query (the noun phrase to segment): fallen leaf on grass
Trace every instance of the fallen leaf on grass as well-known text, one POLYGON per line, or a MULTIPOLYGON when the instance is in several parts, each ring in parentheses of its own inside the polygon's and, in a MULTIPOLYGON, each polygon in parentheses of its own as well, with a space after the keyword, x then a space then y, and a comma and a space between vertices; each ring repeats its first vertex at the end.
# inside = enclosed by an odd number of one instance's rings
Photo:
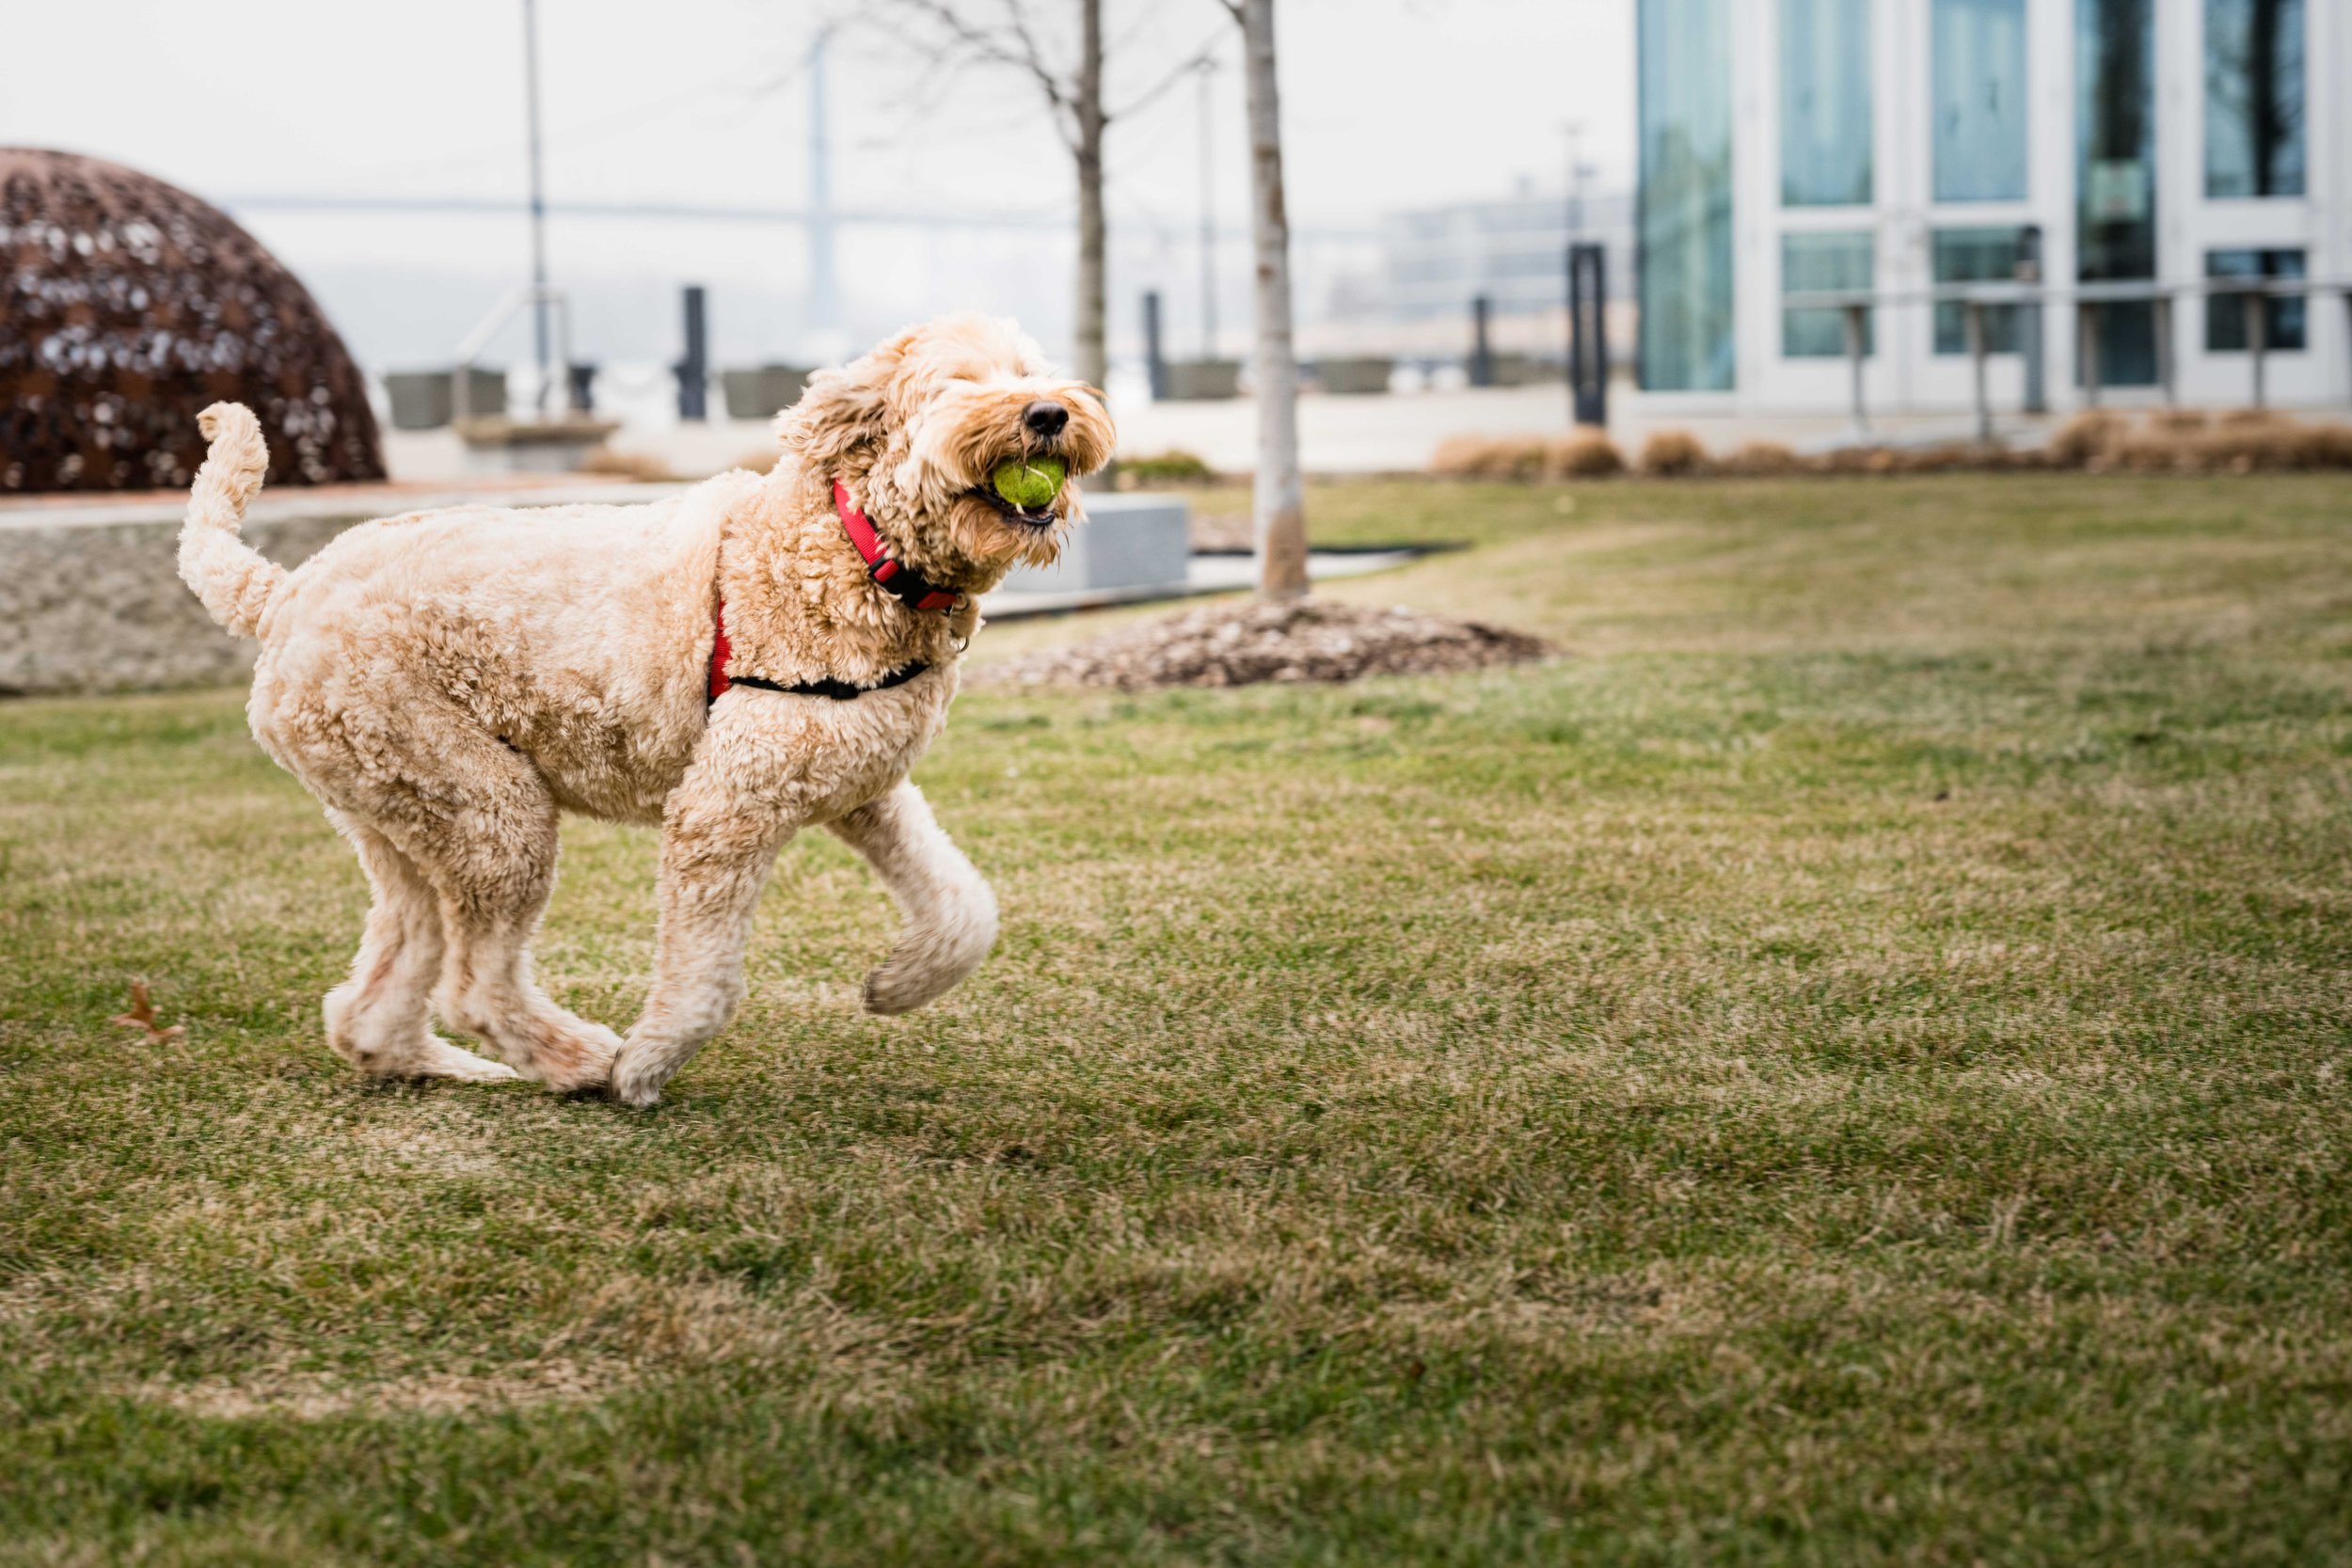
POLYGON ((116 1024, 145 1029, 150 1044, 185 1037, 185 1024, 175 1024, 167 1028, 158 1026, 147 982, 135 979, 131 989, 132 1005, 130 1012, 115 1016, 109 1021, 116 1024))

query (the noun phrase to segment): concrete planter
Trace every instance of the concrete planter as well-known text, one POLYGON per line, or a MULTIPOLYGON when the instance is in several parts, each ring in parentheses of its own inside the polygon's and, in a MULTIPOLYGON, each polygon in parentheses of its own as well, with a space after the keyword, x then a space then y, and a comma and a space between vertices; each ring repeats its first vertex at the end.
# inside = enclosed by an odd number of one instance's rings
MULTIPOLYGON (((392 427, 401 430, 429 430, 446 427, 453 420, 453 372, 449 371, 389 372, 384 377, 392 427)), ((506 378, 503 371, 476 369, 470 372, 469 409, 477 417, 504 414, 507 404, 506 378)))
POLYGON ((1361 356, 1323 359, 1316 364, 1315 378, 1324 393, 1339 395, 1366 395, 1388 393, 1394 372, 1394 360, 1388 357, 1361 356))
POLYGON ((1190 554, 1187 503, 1181 499, 1143 494, 1087 498, 1086 521, 1073 531, 1058 561, 1048 568, 1017 567, 1002 583, 1003 590, 1022 593, 1082 594, 1183 585, 1187 579, 1190 554))
POLYGON ((794 404, 803 393, 811 372, 803 368, 771 364, 755 368, 723 371, 721 377, 728 417, 735 420, 768 420, 794 404))
POLYGON ((1230 359, 1169 361, 1165 367, 1168 400, 1172 401, 1211 401, 1232 399, 1238 395, 1241 362, 1230 359))
POLYGON ((618 422, 573 417, 550 421, 520 420, 501 417, 463 420, 456 428, 466 446, 466 472, 476 474, 579 471, 587 453, 602 445, 619 426, 618 422))
POLYGON ((1560 369, 1526 353, 1495 354, 1493 360, 1493 386, 1505 388, 1529 386, 1560 381, 1564 378, 1560 369))

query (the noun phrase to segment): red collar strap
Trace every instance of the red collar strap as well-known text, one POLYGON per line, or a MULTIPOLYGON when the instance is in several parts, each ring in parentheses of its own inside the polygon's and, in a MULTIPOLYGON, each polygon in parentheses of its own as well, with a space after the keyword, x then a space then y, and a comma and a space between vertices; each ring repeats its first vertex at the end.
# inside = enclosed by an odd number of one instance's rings
POLYGON ((891 556, 869 518, 852 503, 845 485, 836 478, 833 486, 837 514, 845 533, 867 565, 870 578, 914 610, 950 612, 961 604, 963 595, 936 586, 891 556))
MULTIPOLYGON (((833 485, 837 514, 845 533, 866 563, 871 579, 915 610, 951 612, 963 602, 963 595, 938 588, 890 555, 869 518, 851 502, 845 485, 836 479, 833 485)), ((861 689, 834 680, 790 687, 747 676, 730 677, 726 671, 733 650, 724 626, 724 609, 723 601, 716 606, 713 644, 708 673, 708 699, 713 702, 736 684, 836 698, 856 696, 861 689)), ((928 667, 918 661, 885 678, 870 690, 896 686, 922 673, 928 667)))

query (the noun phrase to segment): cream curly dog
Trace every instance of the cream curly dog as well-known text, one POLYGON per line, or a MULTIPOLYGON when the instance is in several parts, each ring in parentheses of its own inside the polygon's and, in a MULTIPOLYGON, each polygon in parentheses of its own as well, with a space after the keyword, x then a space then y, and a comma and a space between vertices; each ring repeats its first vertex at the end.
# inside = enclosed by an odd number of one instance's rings
POLYGON ((1036 345, 1009 322, 961 315, 905 332, 844 369, 822 372, 776 426, 785 454, 769 476, 733 471, 656 505, 456 508, 382 519, 350 530, 292 574, 244 546, 236 532, 267 461, 257 420, 243 405, 215 404, 201 419, 212 450, 197 479, 181 545, 180 572, 219 624, 262 643, 247 715, 261 746, 310 790, 358 851, 375 895, 350 978, 325 999, 328 1042, 370 1074, 491 1080, 526 1075, 562 1091, 602 1085, 641 1108, 730 1018, 745 993, 740 966, 755 904, 776 852, 803 827, 826 826, 868 859, 903 910, 905 928, 864 992, 870 1010, 894 1014, 931 1001, 972 973, 993 942, 997 918, 993 893, 935 822, 908 772, 946 722, 961 648, 978 623, 971 602, 1016 563, 1052 561, 1079 511, 1073 485, 1041 505, 1015 506, 989 486, 1007 457, 1057 457, 1081 474, 1107 460, 1114 436, 1097 393, 1049 374, 1036 345), (658 957, 648 1003, 625 1039, 556 1006, 534 983, 528 948, 552 889, 561 811, 661 826, 658 957), (430 1013, 485 1044, 491 1061, 437 1037, 430 1013))

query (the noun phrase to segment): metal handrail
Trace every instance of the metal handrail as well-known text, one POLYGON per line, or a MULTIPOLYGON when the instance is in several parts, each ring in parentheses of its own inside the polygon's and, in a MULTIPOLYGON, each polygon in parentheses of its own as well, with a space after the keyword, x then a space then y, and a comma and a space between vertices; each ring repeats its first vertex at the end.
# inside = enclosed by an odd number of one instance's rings
MULTIPOLYGON (((566 368, 571 364, 569 304, 565 292, 553 286, 523 285, 511 290, 459 343, 453 354, 453 419, 460 421, 470 418, 470 372, 492 339, 525 306, 545 303, 554 306, 558 316, 556 363, 566 368)), ((552 378, 544 378, 537 396, 540 417, 546 418, 548 401, 553 386, 552 378)))
MULTIPOLYGON (((1975 384, 1974 397, 1979 441, 1991 442, 1994 425, 1988 388, 1986 311, 2001 307, 2038 307, 2055 302, 2073 302, 2077 308, 2078 356, 2087 404, 2097 407, 2101 389, 2098 374, 2102 307, 2143 302, 2154 306, 2159 383, 2167 404, 2177 402, 2171 308, 2181 296, 2224 296, 2263 299, 2342 293, 2352 308, 2352 278, 2261 278, 2219 277, 2175 280, 2095 280, 2048 283, 2036 280, 1974 280, 1892 291, 1862 290, 1801 291, 1781 295, 1780 309, 1836 310, 1842 317, 1854 434, 1860 437, 1869 432, 1863 383, 1867 318, 1872 310, 1896 306, 1958 304, 1963 308, 1975 384)), ((2253 406, 2266 405, 2269 312, 2256 309, 2246 313, 2253 406)), ((2034 390, 2040 382, 2030 375, 2026 412, 2042 412, 2034 390)))
POLYGON ((2070 300, 2098 303, 2129 303, 2163 300, 2184 294, 2303 295, 2337 293, 2352 293, 2352 278, 2243 278, 2221 277, 2179 280, 2105 280, 2064 283, 1993 280, 1957 282, 1894 291, 1858 290, 1804 291, 1782 295, 1783 309, 1844 309, 1910 304, 1971 303, 2000 305, 2047 303, 2070 300))

